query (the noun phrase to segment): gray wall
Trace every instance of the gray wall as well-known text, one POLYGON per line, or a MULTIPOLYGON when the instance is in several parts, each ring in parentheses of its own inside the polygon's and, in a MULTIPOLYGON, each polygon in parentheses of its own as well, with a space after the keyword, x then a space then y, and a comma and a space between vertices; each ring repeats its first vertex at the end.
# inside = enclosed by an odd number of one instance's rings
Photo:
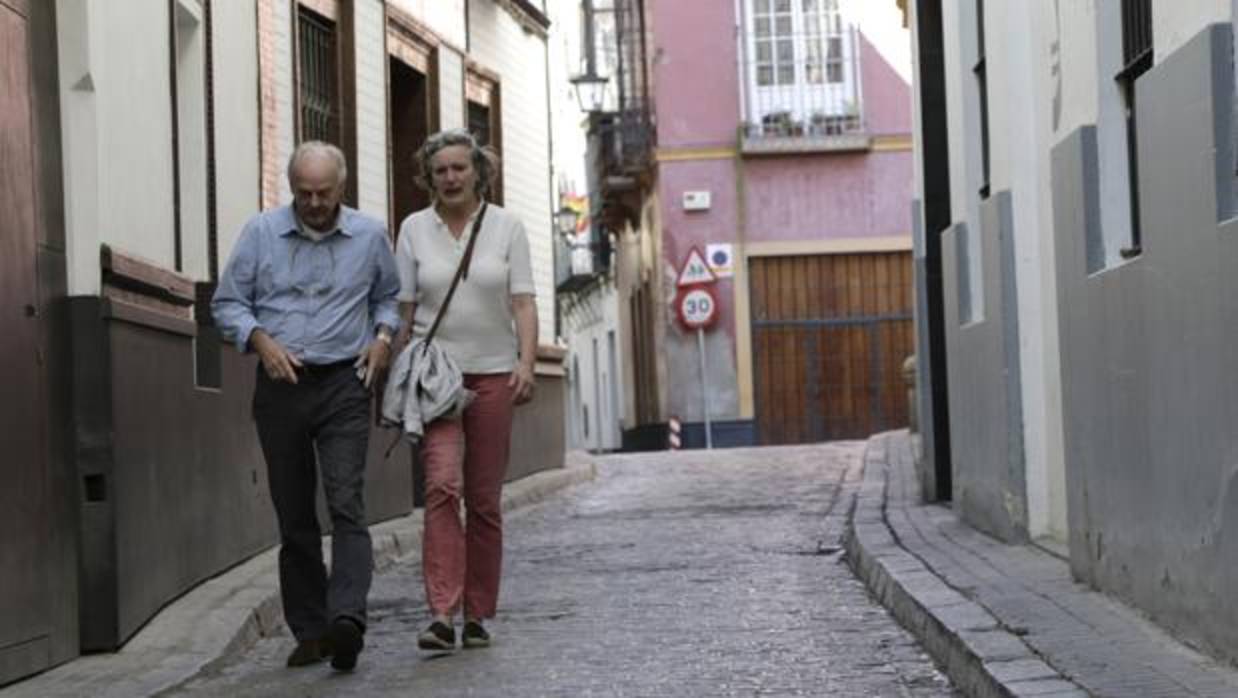
POLYGON ((566 388, 566 380, 555 372, 539 371, 533 401, 515 408, 506 481, 512 481, 543 470, 563 467, 566 444, 566 423, 564 392, 566 388))
POLYGON ((1011 193, 1001 192, 982 202, 979 227, 957 222, 942 235, 942 248, 952 460, 953 505, 968 523, 1005 541, 1021 541, 1027 537, 1026 490, 1024 466, 1016 300, 1014 290, 1011 193), (981 235, 983 288, 969 293, 965 287, 967 235, 981 235), (983 293, 984 316, 962 325, 977 292, 983 293))
MULTIPOLYGON (((198 583, 279 542, 268 492, 266 470, 250 412, 257 359, 225 346, 222 352, 222 390, 194 387, 193 323, 163 319, 158 314, 127 311, 97 297, 78 297, 70 300, 73 351, 72 376, 75 431, 75 466, 81 478, 96 476, 102 487, 81 503, 82 648, 103 651, 119 646, 165 604, 198 583)), ((409 513, 412 507, 412 469, 408 446, 401 445, 385 460, 382 453, 391 442, 391 431, 375 431, 371 437, 366 488, 367 515, 374 522, 409 513)))
POLYGON ((1238 659, 1238 609, 1233 597, 1238 581, 1238 317, 1238 225, 1229 218, 1233 159, 1230 125, 1233 87, 1230 28, 1217 24, 1159 63, 1137 83, 1137 113, 1143 254, 1127 263, 1090 275, 1086 272, 1088 239, 1100 240, 1096 133, 1088 126, 1062 141, 1053 152, 1053 180, 1063 377, 1063 419, 1068 486, 1071 563, 1077 578, 1138 605, 1171 630, 1233 660, 1238 659))

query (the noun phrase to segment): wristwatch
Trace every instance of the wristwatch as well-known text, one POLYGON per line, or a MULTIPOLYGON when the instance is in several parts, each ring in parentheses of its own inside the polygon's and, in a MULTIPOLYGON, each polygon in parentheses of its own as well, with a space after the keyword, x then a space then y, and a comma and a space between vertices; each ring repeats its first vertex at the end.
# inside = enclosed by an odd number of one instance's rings
POLYGON ((379 325, 376 334, 377 339, 385 343, 389 346, 392 344, 393 339, 391 331, 386 325, 379 325))

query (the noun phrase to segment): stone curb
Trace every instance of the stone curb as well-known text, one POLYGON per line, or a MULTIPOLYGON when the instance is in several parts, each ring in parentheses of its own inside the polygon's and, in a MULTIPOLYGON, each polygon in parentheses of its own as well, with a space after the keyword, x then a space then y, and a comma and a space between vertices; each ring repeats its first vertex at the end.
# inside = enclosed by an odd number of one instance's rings
MULTIPOLYGON (((162 694, 277 630, 283 624, 278 590, 278 551, 274 547, 215 577, 205 581, 166 607, 117 653, 85 656, 0 690, 0 698, 66 698, 89 695, 99 698, 137 698, 162 694)), ((505 485, 501 502, 505 513, 531 506, 568 487, 596 479, 597 469, 587 454, 569 453, 566 467, 540 472, 505 485)), ((376 570, 381 570, 420 550, 422 514, 420 510, 409 516, 371 526, 376 570)), ((329 552, 329 539, 324 539, 324 549, 329 552)))
POLYGON ((897 540, 886 520, 888 461, 886 437, 878 434, 869 440, 865 449, 863 478, 858 489, 846 540, 849 564, 877 598, 905 628, 912 632, 965 695, 978 697, 1081 696, 1089 695, 1047 664, 1016 635, 1006 629, 990 612, 947 584, 897 540))

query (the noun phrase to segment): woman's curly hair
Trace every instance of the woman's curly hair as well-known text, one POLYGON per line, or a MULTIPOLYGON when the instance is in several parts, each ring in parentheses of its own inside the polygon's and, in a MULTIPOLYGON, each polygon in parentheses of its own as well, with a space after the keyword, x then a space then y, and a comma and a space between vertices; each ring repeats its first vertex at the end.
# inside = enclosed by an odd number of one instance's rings
POLYGON ((419 186, 430 192, 433 199, 436 195, 432 179, 432 157, 442 149, 453 146, 464 146, 469 148, 473 167, 477 175, 476 194, 479 199, 484 199, 491 192, 499 171, 500 161, 498 154, 491 146, 481 146, 473 135, 463 129, 449 129, 430 135, 415 155, 416 173, 414 179, 419 186))

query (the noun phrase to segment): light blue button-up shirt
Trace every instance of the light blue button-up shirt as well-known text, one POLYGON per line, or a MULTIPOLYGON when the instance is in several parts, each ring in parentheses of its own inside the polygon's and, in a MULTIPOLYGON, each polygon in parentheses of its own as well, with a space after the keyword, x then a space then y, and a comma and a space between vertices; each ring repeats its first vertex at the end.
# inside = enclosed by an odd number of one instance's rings
POLYGON ((336 231, 317 243, 299 234, 298 222, 291 205, 260 213, 247 223, 220 278, 212 303, 213 317, 223 336, 245 353, 252 333, 259 327, 306 364, 322 364, 355 358, 373 341, 378 323, 398 331, 400 321, 396 302, 400 286, 390 242, 383 223, 355 210, 342 206, 336 231))

